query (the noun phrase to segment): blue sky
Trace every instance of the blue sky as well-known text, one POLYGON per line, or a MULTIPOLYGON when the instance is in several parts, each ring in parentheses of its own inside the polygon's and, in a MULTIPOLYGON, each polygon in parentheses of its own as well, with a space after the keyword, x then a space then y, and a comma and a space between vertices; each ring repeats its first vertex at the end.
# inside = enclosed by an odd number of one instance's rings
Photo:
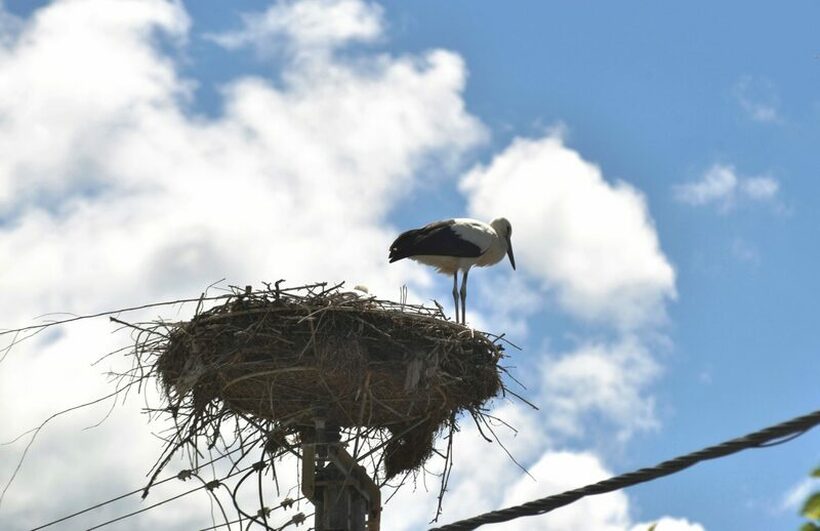
MULTIPOLYGON (((590 452, 607 471, 619 472, 654 463, 818 408, 816 365, 820 344, 816 324, 819 213, 813 203, 820 194, 818 140, 820 136, 820 36, 817 31, 820 4, 797 2, 787 8, 738 2, 662 5, 645 2, 517 2, 512 9, 490 1, 426 1, 354 3, 381 22, 378 31, 332 45, 328 64, 355 65, 380 56, 390 64, 408 56, 419 71, 428 51, 441 48, 462 61, 466 80, 441 93, 431 90, 431 99, 453 94, 465 107, 443 123, 432 114, 421 121, 440 125, 442 134, 406 141, 412 164, 397 156, 367 174, 373 183, 390 182, 383 208, 360 222, 374 239, 439 218, 483 213, 476 197, 492 193, 493 175, 502 175, 502 182, 535 183, 530 202, 557 189, 537 183, 573 179, 572 175, 528 175, 516 181, 493 164, 520 139, 560 139, 560 153, 572 152, 601 170, 590 186, 636 215, 640 235, 594 232, 613 243, 599 259, 618 263, 618 242, 641 241, 653 274, 638 278, 649 294, 638 321, 625 325, 618 320, 617 287, 579 307, 560 298, 583 292, 546 247, 552 239, 516 238, 516 212, 498 212, 512 219, 517 258, 545 256, 546 268, 513 273, 505 266, 471 275, 477 323, 509 323, 522 350, 511 357, 543 411, 536 424, 569 410, 552 410, 548 372, 594 344, 602 348, 600 361, 634 347, 616 374, 647 373, 620 385, 623 408, 571 405, 575 430, 544 432, 550 440, 523 450, 525 464, 534 466, 543 452, 590 452), (489 285, 510 295, 501 310, 491 307, 489 285), (466 174, 477 175, 480 191, 465 191, 466 174), (645 211, 629 200, 630 190, 644 199, 645 211), (379 222, 386 227, 370 234, 366 224, 379 222), (450 164, 445 153, 458 154, 450 164)), ((145 16, 163 29, 159 42, 134 39, 167 61, 174 76, 194 87, 186 97, 156 106, 161 111, 178 108, 183 122, 217 130, 228 118, 226 88, 248 77, 288 94, 294 92, 310 101, 319 86, 298 92, 286 77, 295 70, 320 86, 324 79, 299 71, 284 44, 264 37, 244 45, 226 45, 218 36, 238 35, 271 6, 293 6, 299 3, 202 1, 180 3, 178 11, 145 16), (183 29, 180 12, 188 13, 190 26, 183 29)), ((812 432, 786 445, 733 456, 628 491, 631 525, 668 515, 698 523, 706 529, 794 529, 801 521, 784 500, 820 460, 820 433, 812 432)), ((59 217, 27 229, 26 213, 49 212, 42 198, 50 179, 29 200, 20 176, 5 167, 0 190, 0 238, 14 243, 14 231, 34 239, 49 227, 76 226, 59 217)), ((192 269, 202 257, 216 257, 207 268, 182 283, 158 273, 145 279, 190 294, 224 275, 242 284, 269 270, 265 279, 283 276, 271 270, 272 257, 259 255, 256 265, 239 267, 223 256, 227 245, 195 241, 192 269)), ((449 307, 448 282, 411 265, 386 273, 367 262, 361 280, 388 291, 406 280, 421 299, 435 297, 449 307)), ((62 309, 78 311, 142 302, 146 293, 124 291, 99 299, 59 292, 37 305, 26 302, 27 316, 62 309)), ((303 254, 314 263, 283 266, 284 272, 306 271, 315 275, 356 272, 354 262, 336 270, 318 265, 321 242, 294 241, 276 244, 284 254, 303 254)), ((145 180, 126 171, 118 180, 59 178, 68 198, 105 185, 135 196, 145 180)), ((35 17, 56 4, 5 0, 5 10, 31 29, 35 17)), ((570 219, 606 227, 608 211, 589 209, 570 219)), ((494 205, 516 205, 526 211, 527 191, 494 205)), ((111 278, 127 278, 136 271, 112 263, 111 278)), ((218 243, 226 235, 205 228, 201 240, 218 243)), ((90 207, 52 198, 74 214, 90 207)), ((12 275, 7 284, 39 281, 29 268, 30 277, 12 275)), ((200 141, 184 134, 193 147, 179 159, 190 160, 200 141)), ((292 121, 314 120, 309 106, 292 121)), ((294 170, 294 182, 318 184, 294 170)), ((224 165, 246 171, 242 157, 224 165)), ((279 160, 261 161, 259 168, 278 167, 279 160)), ((57 245, 46 256, 65 260, 57 245)), ((388 138, 373 151, 393 149, 388 138)), ((538 222, 548 227, 555 221, 545 214, 538 222)), ((262 182, 247 178, 245 192, 262 182)), ((346 150, 330 142, 319 150, 346 150)), ((205 192, 192 201, 217 200, 205 192)), ((143 216, 145 205, 127 203, 143 216)), ((52 79, 54 93, 67 87, 52 79)), ((526 492, 541 496, 538 484, 526 492)), ((156 288, 157 298, 173 292, 156 288)), ((571 392, 558 398, 579 401, 571 392)), ((388 100, 384 116, 394 117, 388 100)))

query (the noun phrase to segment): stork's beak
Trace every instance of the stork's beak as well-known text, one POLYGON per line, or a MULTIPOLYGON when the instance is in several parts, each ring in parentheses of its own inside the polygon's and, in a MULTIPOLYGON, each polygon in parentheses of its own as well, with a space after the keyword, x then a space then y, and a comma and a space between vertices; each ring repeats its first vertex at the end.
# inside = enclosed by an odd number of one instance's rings
POLYGON ((513 249, 511 243, 511 241, 509 235, 506 239, 507 241, 507 254, 511 263, 512 267, 514 270, 516 269, 514 256, 513 249))

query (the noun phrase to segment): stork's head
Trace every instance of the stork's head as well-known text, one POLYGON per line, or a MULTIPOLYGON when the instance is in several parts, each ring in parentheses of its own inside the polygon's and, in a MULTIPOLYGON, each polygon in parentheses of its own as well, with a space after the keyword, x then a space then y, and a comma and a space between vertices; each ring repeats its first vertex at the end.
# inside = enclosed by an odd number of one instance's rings
POLYGON ((511 236, 512 230, 510 222, 506 218, 500 217, 502 218, 497 218, 491 221, 490 224, 496 232, 502 241, 506 246, 506 252, 513 268, 515 271, 515 261, 511 241, 511 236))

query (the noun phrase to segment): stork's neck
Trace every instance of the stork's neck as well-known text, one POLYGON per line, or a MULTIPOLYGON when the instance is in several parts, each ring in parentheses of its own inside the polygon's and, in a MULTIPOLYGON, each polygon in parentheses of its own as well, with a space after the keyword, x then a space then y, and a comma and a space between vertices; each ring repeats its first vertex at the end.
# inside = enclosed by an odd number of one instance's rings
POLYGON ((506 254, 507 250, 507 244, 506 239, 496 234, 496 237, 492 239, 490 246, 476 262, 476 266, 483 267, 495 264, 502 260, 506 254))

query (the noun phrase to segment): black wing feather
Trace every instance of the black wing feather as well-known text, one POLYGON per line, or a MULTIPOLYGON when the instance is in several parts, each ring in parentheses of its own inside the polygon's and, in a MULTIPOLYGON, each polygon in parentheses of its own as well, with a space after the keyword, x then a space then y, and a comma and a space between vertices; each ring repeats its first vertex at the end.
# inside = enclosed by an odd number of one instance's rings
POLYGON ((421 228, 407 231, 398 236, 390 247, 389 259, 391 263, 404 258, 420 255, 455 256, 460 257, 477 257, 481 255, 480 247, 460 237, 452 228, 456 221, 451 219, 432 223, 421 228))

